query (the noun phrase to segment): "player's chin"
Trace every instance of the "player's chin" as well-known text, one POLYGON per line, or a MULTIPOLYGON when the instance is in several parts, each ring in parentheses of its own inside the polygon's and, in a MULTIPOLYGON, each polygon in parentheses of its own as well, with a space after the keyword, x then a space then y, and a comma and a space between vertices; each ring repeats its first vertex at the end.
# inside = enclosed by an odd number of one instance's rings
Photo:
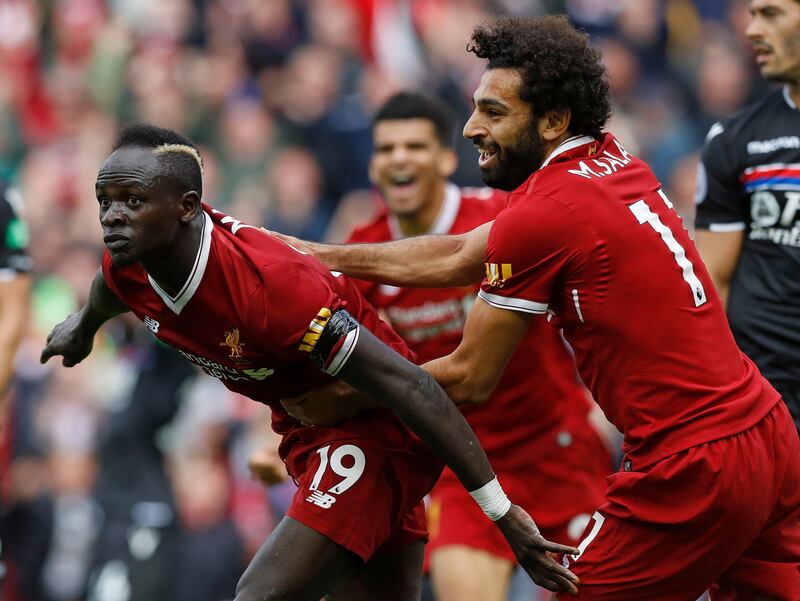
POLYGON ((121 250, 113 250, 107 247, 113 264, 118 267, 122 267, 130 265, 136 262, 136 257, 129 249, 121 250))

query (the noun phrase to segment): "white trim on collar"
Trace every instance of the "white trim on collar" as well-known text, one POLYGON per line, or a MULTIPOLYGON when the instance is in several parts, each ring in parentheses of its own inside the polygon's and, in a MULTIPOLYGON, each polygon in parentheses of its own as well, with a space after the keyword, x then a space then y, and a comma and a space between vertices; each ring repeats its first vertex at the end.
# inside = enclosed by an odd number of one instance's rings
POLYGON ((546 167, 554 158, 563 153, 588 143, 594 141, 593 137, 586 135, 582 136, 575 136, 567 139, 554 149, 541 165, 540 169, 546 167))
POLYGON ((798 108, 797 104, 795 103, 790 94, 789 87, 788 85, 783 85, 783 95, 786 102, 791 109, 797 110, 798 108))
POLYGON ((213 222, 207 213, 203 212, 204 219, 200 245, 190 274, 186 282, 176 296, 172 297, 158 285, 156 281, 148 274, 149 283, 168 308, 178 315, 193 296, 201 282, 207 265, 211 246, 212 232, 214 227, 213 222))
MULTIPOLYGON (((445 187, 442 205, 438 214, 435 220, 431 226, 425 233, 427 235, 435 234, 440 235, 448 234, 452 228, 460 209, 461 201, 461 191, 459 187, 454 184, 448 182, 445 187)), ((388 225, 393 239, 398 240, 405 237, 400 229, 397 217, 390 213, 388 217, 388 225)))

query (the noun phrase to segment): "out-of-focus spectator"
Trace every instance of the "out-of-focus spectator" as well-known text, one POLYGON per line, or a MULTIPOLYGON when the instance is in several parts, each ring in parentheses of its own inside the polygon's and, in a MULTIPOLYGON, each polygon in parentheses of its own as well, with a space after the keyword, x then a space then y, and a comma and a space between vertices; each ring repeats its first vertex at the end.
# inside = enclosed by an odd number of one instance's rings
POLYGON ((229 484, 224 468, 209 458, 185 459, 173 466, 177 497, 183 528, 178 544, 177 563, 170 575, 173 585, 172 593, 168 598, 172 601, 219 601, 232 598, 246 561, 242 544, 235 527, 227 512, 229 493, 229 484))
POLYGON ((324 182, 320 168, 314 156, 308 151, 298 148, 292 148, 283 151, 276 157, 268 179, 268 188, 270 196, 270 208, 264 220, 267 228, 306 239, 321 240, 327 228, 332 204, 323 198, 324 182))

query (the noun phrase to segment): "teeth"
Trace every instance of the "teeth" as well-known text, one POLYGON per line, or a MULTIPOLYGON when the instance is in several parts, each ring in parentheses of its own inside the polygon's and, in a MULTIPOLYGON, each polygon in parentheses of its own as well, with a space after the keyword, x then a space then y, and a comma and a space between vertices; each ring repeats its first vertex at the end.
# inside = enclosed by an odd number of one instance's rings
POLYGON ((393 183, 398 185, 402 185, 410 183, 413 181, 413 177, 409 175, 410 176, 396 176, 391 179, 393 183))

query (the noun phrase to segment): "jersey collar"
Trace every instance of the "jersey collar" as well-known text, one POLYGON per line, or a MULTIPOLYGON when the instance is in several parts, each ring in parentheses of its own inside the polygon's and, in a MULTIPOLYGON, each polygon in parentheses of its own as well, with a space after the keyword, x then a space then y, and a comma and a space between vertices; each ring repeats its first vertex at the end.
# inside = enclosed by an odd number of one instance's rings
MULTIPOLYGON (((448 234, 452 228, 459 211, 461 202, 461 192, 457 185, 448 182, 445 187, 443 203, 438 215, 434 222, 424 235, 441 235, 448 234)), ((391 235, 396 240, 405 238, 400 228, 396 217, 390 213, 388 217, 388 223, 391 235)))
POLYGON ((201 242, 192 269, 184 285, 175 297, 171 296, 159 286, 157 282, 148 274, 148 279, 151 286, 168 308, 178 315, 193 296, 201 282, 208 262, 211 244, 211 235, 214 225, 208 214, 204 210, 201 242))
POLYGON ((594 138, 585 134, 584 136, 574 136, 564 141, 551 152, 542 164, 539 169, 546 167, 551 161, 559 155, 578 147, 593 142, 594 138))
POLYGON ((784 84, 783 89, 783 96, 786 102, 791 109, 796 110, 798 109, 798 107, 792 98, 790 94, 789 86, 784 84))

